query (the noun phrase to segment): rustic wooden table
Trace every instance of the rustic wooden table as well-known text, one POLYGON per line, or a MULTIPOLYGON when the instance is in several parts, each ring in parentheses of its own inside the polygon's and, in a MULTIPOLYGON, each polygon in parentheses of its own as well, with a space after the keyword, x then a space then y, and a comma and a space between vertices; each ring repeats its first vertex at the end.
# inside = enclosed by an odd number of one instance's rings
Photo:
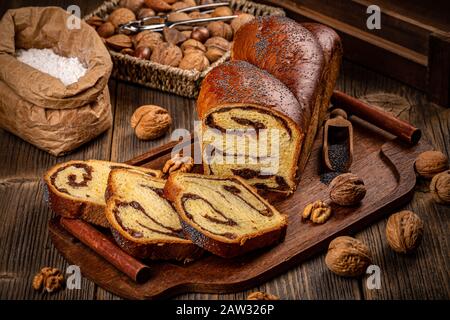
MULTIPOLYGON (((0 234, 0 299, 118 299, 83 277, 81 290, 66 290, 54 295, 42 295, 34 292, 31 286, 32 277, 42 266, 55 266, 64 270, 68 264, 54 248, 48 236, 47 223, 52 214, 43 200, 43 184, 41 178, 45 170, 56 163, 73 159, 99 159, 117 161, 125 161, 168 141, 169 135, 152 142, 144 142, 136 139, 129 124, 129 120, 134 110, 140 105, 153 104, 164 106, 172 114, 175 128, 193 129, 193 121, 197 118, 194 100, 187 99, 110 79, 111 100, 114 116, 114 126, 103 135, 67 156, 56 158, 34 147, 0 128, 0 234)), ((404 208, 415 211, 425 222, 425 232, 423 242, 415 254, 408 256, 396 254, 388 247, 384 234, 386 220, 383 220, 355 235, 373 248, 374 260, 381 270, 381 288, 377 290, 368 290, 365 279, 348 279, 339 277, 329 272, 324 263, 324 254, 316 256, 286 273, 247 291, 233 294, 187 294, 178 297, 182 299, 244 299, 249 292, 257 290, 264 291, 277 295, 284 299, 450 299, 450 210, 448 206, 437 205, 432 201, 426 183, 418 183, 412 202, 404 208)), ((379 92, 396 94, 406 99, 408 105, 399 115, 422 129, 424 137, 437 149, 450 155, 450 110, 432 105, 423 94, 402 84, 355 65, 344 62, 337 88, 356 97, 379 92)), ((70 0, 66 1, 39 1, 39 5, 58 5, 64 8, 75 3, 80 5, 83 15, 96 7, 101 1, 70 0)), ((3 1, 0 5, 0 16, 9 8, 37 4, 31 0, 3 1)))

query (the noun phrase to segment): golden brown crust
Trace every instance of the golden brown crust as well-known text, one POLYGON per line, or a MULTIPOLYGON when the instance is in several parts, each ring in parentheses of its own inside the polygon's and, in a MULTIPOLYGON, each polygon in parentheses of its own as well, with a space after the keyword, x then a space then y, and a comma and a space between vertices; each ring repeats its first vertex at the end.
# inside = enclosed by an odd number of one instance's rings
POLYGON ((305 117, 301 114, 299 104, 295 97, 283 83, 271 75, 266 71, 260 69, 245 61, 232 61, 223 64, 213 69, 205 78, 202 83, 201 89, 197 101, 197 111, 201 119, 203 119, 214 110, 224 106, 241 105, 251 105, 266 108, 284 117, 286 116, 297 124, 299 129, 305 127, 305 117))
POLYGON ((180 238, 172 241, 147 241, 134 239, 122 229, 114 217, 113 210, 116 197, 116 191, 112 182, 114 178, 114 174, 123 172, 128 170, 120 169, 113 169, 108 178, 108 182, 105 194, 105 199, 107 203, 104 216, 106 217, 112 234, 116 242, 124 251, 137 258, 155 260, 172 260, 181 261, 186 263, 194 260, 200 257, 204 251, 189 240, 180 238))
MULTIPOLYGON (((180 217, 181 224, 186 237, 190 239, 193 243, 214 254, 226 258, 232 258, 257 249, 275 244, 283 241, 286 233, 287 225, 287 216, 283 215, 285 218, 284 223, 277 226, 269 230, 261 231, 231 240, 225 241, 214 235, 203 230, 188 218, 181 204, 181 197, 183 193, 183 186, 176 181, 177 173, 169 176, 164 189, 164 195, 175 207, 180 217)), ((257 194, 256 190, 245 183, 245 180, 239 177, 224 179, 222 180, 233 180, 237 181, 251 192, 269 207, 275 210, 270 204, 257 194)), ((206 176, 198 175, 201 178, 206 176)))
POLYGON ((321 46, 323 51, 326 65, 323 78, 325 85, 323 88, 321 107, 319 119, 323 120, 330 103, 330 99, 332 95, 339 73, 343 52, 342 44, 339 35, 332 29, 324 25, 316 23, 302 23, 301 25, 308 29, 316 38, 321 46))
POLYGON ((286 85, 297 99, 301 108, 292 112, 299 112, 306 118, 306 127, 310 123, 318 96, 325 64, 322 48, 312 33, 291 19, 283 17, 269 16, 271 17, 260 17, 251 21, 239 29, 235 36, 231 54, 232 60, 241 60, 249 62, 259 68, 267 71, 286 85))
MULTIPOLYGON (((87 161, 72 160, 67 162, 61 163, 54 166, 47 171, 44 176, 46 199, 52 211, 61 216, 69 218, 79 218, 90 223, 101 227, 108 228, 109 226, 108 222, 104 214, 105 206, 94 202, 82 199, 77 199, 69 195, 67 195, 57 190, 53 184, 51 178, 52 174, 60 168, 74 164, 82 163, 86 163, 87 161)), ((158 175, 156 170, 140 168, 139 170, 145 170, 149 172, 154 172, 158 175)), ((113 165, 122 165, 124 164, 110 162, 113 165)))

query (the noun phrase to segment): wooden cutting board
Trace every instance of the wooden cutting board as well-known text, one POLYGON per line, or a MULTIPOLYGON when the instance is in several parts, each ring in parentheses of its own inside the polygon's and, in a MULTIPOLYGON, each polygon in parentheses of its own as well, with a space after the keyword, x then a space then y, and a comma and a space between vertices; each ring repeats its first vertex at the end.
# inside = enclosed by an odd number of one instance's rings
MULTIPOLYGON (((367 194, 360 206, 355 208, 336 207, 330 220, 322 225, 316 225, 302 220, 299 214, 307 203, 320 199, 326 199, 328 194, 327 186, 320 181, 321 137, 317 137, 310 159, 297 191, 289 198, 277 201, 275 205, 280 211, 289 215, 289 224, 285 241, 277 246, 260 250, 242 257, 228 260, 211 255, 207 255, 195 262, 185 266, 179 264, 164 262, 148 262, 154 274, 149 281, 138 285, 68 233, 60 226, 56 218, 49 223, 50 236, 55 246, 70 263, 80 266, 83 275, 105 289, 121 297, 135 299, 148 299, 166 297, 188 292, 209 292, 213 293, 238 291, 255 286, 301 262, 313 255, 326 249, 330 241, 337 236, 355 233, 408 202, 412 197, 416 179, 413 164, 417 154, 431 148, 423 141, 412 147, 404 145, 363 122, 354 122, 354 158, 351 170, 363 179, 367 188, 367 194)), ((175 143, 171 143, 129 161, 130 164, 161 169, 166 160, 170 158, 170 153, 175 143)))

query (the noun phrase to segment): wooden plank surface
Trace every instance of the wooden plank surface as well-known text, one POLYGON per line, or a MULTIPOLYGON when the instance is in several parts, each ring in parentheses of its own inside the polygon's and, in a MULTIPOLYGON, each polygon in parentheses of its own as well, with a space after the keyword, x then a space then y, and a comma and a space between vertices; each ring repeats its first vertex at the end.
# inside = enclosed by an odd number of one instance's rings
MULTIPOLYGON (((43 201, 41 174, 52 164, 69 159, 98 158, 123 161, 166 142, 170 136, 151 142, 141 142, 134 138, 129 123, 129 118, 136 107, 142 104, 159 104, 167 107, 174 117, 174 128, 182 127, 189 130, 193 128, 192 121, 196 118, 194 101, 178 97, 112 80, 110 86, 115 114, 114 129, 68 156, 61 158, 52 157, 4 131, 0 129, 0 220, 0 298, 35 299, 108 299, 116 298, 83 278, 81 290, 66 290, 56 295, 47 296, 34 293, 30 288, 32 275, 46 265, 64 267, 66 263, 50 244, 46 229, 47 222, 51 214, 43 201)), ((355 236, 369 244, 381 269, 382 285, 380 290, 367 290, 364 279, 346 279, 333 275, 325 268, 324 255, 317 256, 284 274, 260 286, 245 292, 224 295, 198 294, 181 295, 178 299, 243 299, 250 291, 261 290, 275 294, 284 299, 431 299, 450 298, 449 279, 449 207, 434 204, 430 201, 426 183, 421 183, 417 188, 414 199, 408 206, 425 220, 426 226, 424 241, 416 255, 405 257, 392 252, 388 247, 384 235, 384 219, 355 236)), ((414 124, 422 129, 424 137, 435 147, 448 155, 450 151, 450 110, 434 106, 419 92, 390 79, 349 63, 344 63, 338 86, 340 90, 355 96, 360 96, 377 92, 385 92, 397 94, 405 98, 412 106, 404 115, 414 124)), ((66 7, 70 4, 80 4, 84 15, 102 1, 72 0, 68 1, 58 1, 57 5, 66 7)), ((30 5, 36 5, 36 1, 26 0, 0 2, 0 15, 8 8, 30 5)), ((55 1, 39 1, 39 5, 56 5, 55 1)))

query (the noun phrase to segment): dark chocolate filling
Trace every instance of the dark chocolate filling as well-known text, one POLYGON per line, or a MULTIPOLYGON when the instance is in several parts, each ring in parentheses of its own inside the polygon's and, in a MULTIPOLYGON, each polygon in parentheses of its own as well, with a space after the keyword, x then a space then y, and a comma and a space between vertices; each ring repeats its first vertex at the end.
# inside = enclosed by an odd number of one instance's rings
POLYGON ((149 215, 139 202, 133 201, 128 202, 116 200, 115 205, 113 212, 117 221, 122 228, 132 236, 136 238, 136 234, 141 234, 142 238, 142 233, 127 227, 122 223, 122 219, 120 217, 120 208, 129 206, 141 212, 152 221, 156 224, 160 226, 164 229, 169 231, 161 231, 144 225, 136 220, 136 223, 142 227, 153 232, 170 236, 182 238, 182 229, 177 229, 164 225, 149 215))
MULTIPOLYGON (((231 169, 234 175, 239 176, 247 180, 256 178, 259 179, 268 179, 274 177, 274 175, 264 175, 260 174, 260 171, 253 170, 248 168, 244 168, 242 169, 231 169)), ((272 189, 281 190, 285 190, 289 189, 289 185, 286 183, 285 179, 281 176, 275 175, 275 181, 278 185, 278 188, 270 188, 272 189)), ((262 183, 257 183, 253 185, 258 188, 261 188, 262 183)), ((262 188, 266 190, 267 187, 262 188)))
POLYGON ((268 208, 267 207, 263 210, 259 210, 246 200, 240 195, 241 191, 240 189, 234 186, 230 186, 224 185, 223 188, 245 203, 254 210, 264 216, 269 217, 273 216, 273 212, 268 208))
MULTIPOLYGON (((285 129, 288 133, 290 138, 292 137, 292 132, 286 120, 282 118, 275 114, 263 109, 259 109, 252 107, 236 107, 232 109, 234 110, 238 109, 245 110, 253 110, 262 114, 270 115, 276 119, 285 129)), ((213 114, 216 113, 228 112, 230 108, 223 108, 210 114, 209 114, 205 121, 205 124, 210 127, 218 130, 223 133, 227 130, 222 127, 215 122, 213 118, 213 114)), ((260 122, 256 122, 246 119, 242 118, 233 117, 230 118, 239 124, 253 126, 257 130, 266 128, 266 126, 260 122)))
POLYGON ((60 192, 64 193, 69 194, 68 189, 56 186, 55 181, 59 173, 65 170, 70 167, 81 168, 86 172, 82 174, 83 181, 76 182, 76 175, 70 173, 67 178, 68 178, 67 184, 70 186, 75 188, 87 186, 88 182, 92 180, 92 174, 93 168, 85 163, 74 163, 76 164, 71 164, 61 167, 51 175, 50 179, 53 186, 60 192))
POLYGON ((223 217, 225 221, 221 220, 220 220, 209 215, 204 215, 205 218, 210 221, 214 223, 226 225, 231 226, 236 226, 237 224, 234 220, 225 216, 221 211, 216 208, 207 200, 198 195, 190 193, 184 193, 182 197, 182 203, 184 211, 187 212, 186 208, 185 207, 185 202, 189 200, 199 200, 204 202, 215 212, 219 215, 223 217))

